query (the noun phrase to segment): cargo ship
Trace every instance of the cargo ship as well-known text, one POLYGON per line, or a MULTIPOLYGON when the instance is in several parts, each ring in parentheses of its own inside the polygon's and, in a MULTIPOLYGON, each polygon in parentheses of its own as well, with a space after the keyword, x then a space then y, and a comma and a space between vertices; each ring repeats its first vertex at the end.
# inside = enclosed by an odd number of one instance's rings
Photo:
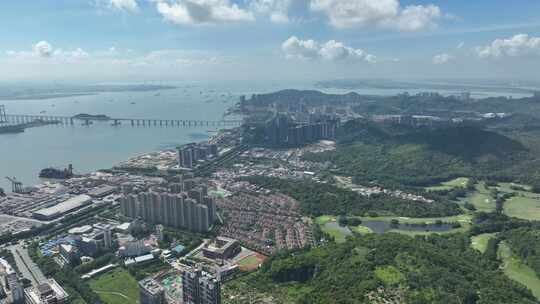
POLYGON ((1 126, 0 124, 0 134, 7 133, 20 133, 24 132, 25 129, 24 126, 20 125, 9 125, 1 126))
POLYGON ((41 178, 62 179, 67 179, 73 177, 73 166, 70 164, 67 169, 48 168, 42 169, 38 176, 41 178))

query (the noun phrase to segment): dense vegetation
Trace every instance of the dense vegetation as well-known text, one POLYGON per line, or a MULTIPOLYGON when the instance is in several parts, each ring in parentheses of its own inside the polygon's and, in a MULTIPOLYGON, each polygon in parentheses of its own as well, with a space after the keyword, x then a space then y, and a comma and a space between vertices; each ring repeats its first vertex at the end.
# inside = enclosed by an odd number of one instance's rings
POLYGON ((62 268, 51 258, 40 255, 37 242, 33 244, 29 246, 29 254, 32 259, 40 268, 46 277, 53 277, 60 285, 64 287, 70 296, 70 300, 72 303, 79 302, 85 302, 89 304, 100 303, 101 302, 97 294, 91 290, 88 284, 79 277, 81 275, 68 266, 62 268))
POLYGON ((516 169, 525 164, 531 164, 535 158, 525 146, 518 141, 497 133, 470 126, 431 128, 415 128, 378 124, 364 120, 355 120, 347 123, 341 128, 338 140, 339 145, 336 151, 306 155, 305 159, 313 161, 330 161, 336 165, 338 173, 353 176, 357 183, 378 182, 388 186, 397 185, 425 186, 461 176, 469 176, 502 180, 518 180, 523 173, 516 169))
POLYGON ((420 237, 414 238, 391 233, 380 235, 368 235, 351 239, 343 244, 332 243, 300 253, 288 254, 270 259, 257 274, 249 278, 248 287, 276 294, 285 294, 284 303, 476 303, 536 303, 534 296, 524 287, 510 280, 498 269, 498 265, 470 248, 469 238, 465 235, 420 237))
POLYGON ((513 252, 518 256, 529 266, 536 272, 536 273, 540 278, 540 232, 539 227, 534 228, 526 227, 507 231, 501 235, 510 246, 513 252))
POLYGON ((304 213, 312 216, 327 215, 366 215, 369 213, 377 213, 380 215, 391 215, 413 217, 431 217, 456 215, 461 213, 459 206, 452 202, 443 201, 432 203, 417 202, 395 198, 384 194, 367 197, 347 189, 340 188, 329 184, 319 183, 307 180, 295 181, 285 180, 277 178, 258 176, 243 179, 262 187, 278 191, 291 196, 301 203, 301 207, 304 213))

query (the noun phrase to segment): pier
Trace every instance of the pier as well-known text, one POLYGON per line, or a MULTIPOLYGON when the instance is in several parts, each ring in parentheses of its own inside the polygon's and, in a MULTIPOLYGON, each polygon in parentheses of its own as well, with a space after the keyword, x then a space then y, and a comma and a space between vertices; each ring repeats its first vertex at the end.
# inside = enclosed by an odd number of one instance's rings
POLYGON ((136 118, 114 118, 100 119, 84 118, 84 119, 67 116, 41 115, 7 114, 3 113, 2 117, 4 122, 12 124, 22 124, 37 121, 50 122, 58 125, 79 126, 91 126, 95 122, 109 122, 112 127, 126 126, 135 127, 159 127, 184 128, 207 127, 231 127, 240 126, 243 122, 240 120, 218 120, 214 121, 210 120, 191 120, 136 118))

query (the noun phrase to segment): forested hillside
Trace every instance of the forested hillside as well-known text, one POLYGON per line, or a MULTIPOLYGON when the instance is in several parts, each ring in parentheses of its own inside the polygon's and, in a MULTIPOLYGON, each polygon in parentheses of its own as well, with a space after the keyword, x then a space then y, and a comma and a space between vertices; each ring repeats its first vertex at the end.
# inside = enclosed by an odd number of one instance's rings
POLYGON ((299 254, 286 255, 269 260, 258 273, 245 279, 250 288, 276 295, 281 295, 281 303, 441 303, 447 304, 458 303, 494 304, 499 303, 537 303, 530 291, 504 276, 496 264, 472 249, 466 235, 456 235, 448 237, 434 236, 423 238, 414 238, 391 233, 380 235, 368 235, 352 239, 342 244, 331 243, 299 254))
POLYGON ((471 126, 451 126, 434 129, 428 128, 412 128, 401 126, 378 124, 364 120, 354 120, 346 123, 340 131, 337 151, 305 155, 306 160, 319 161, 330 161, 337 166, 337 172, 352 176, 359 183, 375 181, 387 185, 402 185, 423 186, 461 176, 472 176, 482 178, 492 178, 502 180, 526 178, 536 178, 532 172, 529 176, 518 176, 521 172, 515 169, 526 164, 536 164, 536 156, 519 141, 498 133, 471 126))
POLYGON ((502 236, 509 244, 513 252, 519 256, 524 262, 536 272, 536 274, 540 277, 540 229, 527 227, 528 228, 521 228, 508 231, 502 234, 502 236))
POLYGON ((293 182, 277 178, 265 177, 261 176, 257 177, 243 178, 251 183, 258 185, 267 189, 272 189, 291 196, 300 202, 302 210, 304 214, 316 217, 322 215, 366 215, 369 213, 375 213, 383 215, 391 215, 411 217, 425 217, 448 216, 460 214, 462 211, 456 203, 443 200, 431 203, 419 202, 400 199, 383 194, 379 195, 373 195, 369 197, 363 196, 351 190, 339 188, 333 185, 320 183, 308 180, 297 181, 293 182))

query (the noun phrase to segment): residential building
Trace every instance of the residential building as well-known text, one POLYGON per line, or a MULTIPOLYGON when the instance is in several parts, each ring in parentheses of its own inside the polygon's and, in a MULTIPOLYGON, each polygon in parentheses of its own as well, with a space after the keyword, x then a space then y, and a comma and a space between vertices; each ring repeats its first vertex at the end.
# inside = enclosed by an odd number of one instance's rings
POLYGON ((187 266, 183 269, 182 276, 183 294, 184 304, 221 304, 221 287, 220 283, 213 275, 202 270, 201 266, 190 267, 192 266, 187 266))
POLYGON ((165 303, 165 290, 157 281, 152 278, 147 278, 139 281, 140 292, 139 290, 140 297, 140 301, 139 299, 140 304, 161 304, 165 303))

